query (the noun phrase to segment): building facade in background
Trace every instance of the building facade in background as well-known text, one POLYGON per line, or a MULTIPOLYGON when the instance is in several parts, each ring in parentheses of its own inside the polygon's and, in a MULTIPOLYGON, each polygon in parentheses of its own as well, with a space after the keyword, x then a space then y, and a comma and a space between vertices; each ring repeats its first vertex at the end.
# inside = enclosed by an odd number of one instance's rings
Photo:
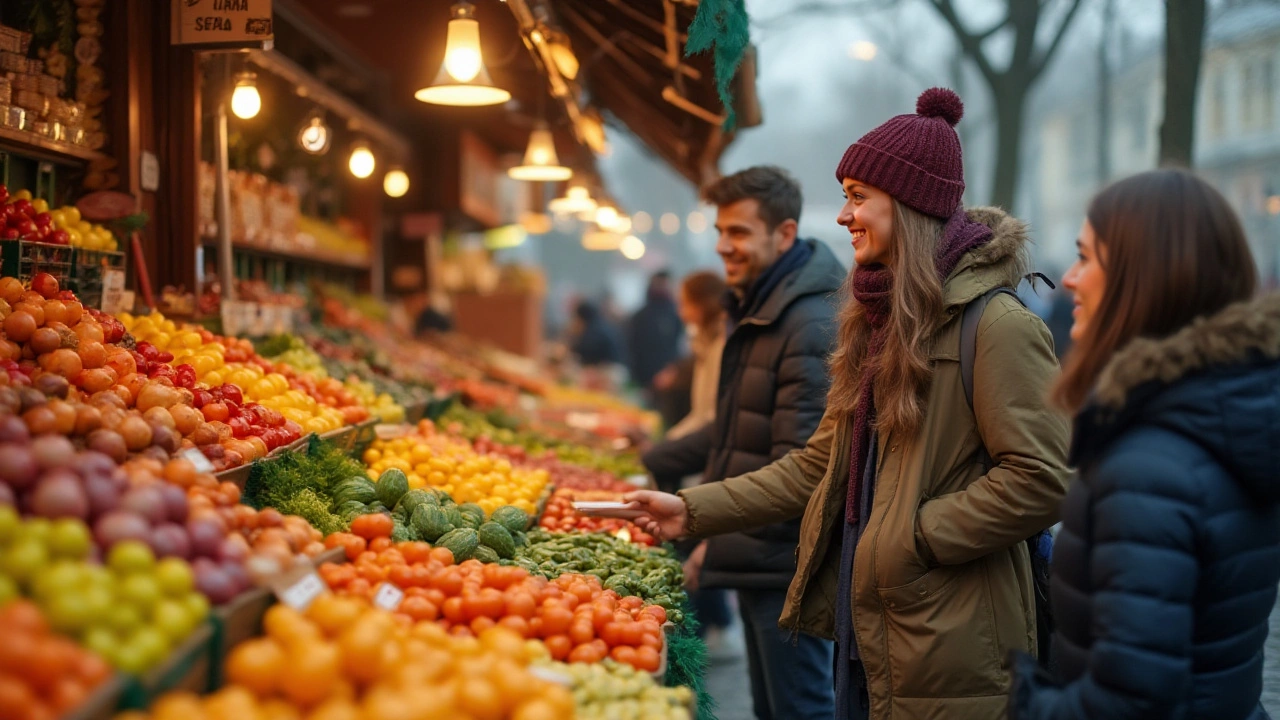
MULTIPOLYGON (((1198 102, 1195 168, 1219 188, 1240 214, 1258 262, 1262 281, 1269 287, 1280 285, 1280 4, 1266 0, 1235 0, 1218 7, 1209 21, 1198 102)), ((1074 261, 1074 243, 1089 198, 1108 181, 1153 168, 1157 165, 1159 128, 1162 121, 1163 85, 1162 43, 1157 42, 1117 59, 1110 83, 1110 139, 1105 144, 1110 172, 1104 178, 1098 72, 1089 73, 1087 64, 1044 97, 1030 123, 1033 130, 1025 173, 1028 215, 1036 229, 1041 262, 1059 271, 1074 261)))

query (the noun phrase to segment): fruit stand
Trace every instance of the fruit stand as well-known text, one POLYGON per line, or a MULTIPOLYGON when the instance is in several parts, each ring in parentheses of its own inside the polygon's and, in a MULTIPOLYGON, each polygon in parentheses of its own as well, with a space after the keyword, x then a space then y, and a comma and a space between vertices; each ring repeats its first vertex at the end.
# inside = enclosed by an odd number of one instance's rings
POLYGON ((309 300, 314 320, 288 335, 235 338, 153 312, 107 314, 86 305, 53 274, 36 267, 29 277, 0 276, 0 624, 0 719, 186 717, 354 718, 711 718, 701 687, 704 657, 684 595, 680 561, 634 524, 579 517, 573 499, 618 499, 642 468, 625 438, 653 432, 653 418, 621 403, 503 368, 489 350, 451 340, 406 341, 376 313, 362 314, 323 289, 309 300), (592 413, 595 428, 574 427, 565 417, 592 413))

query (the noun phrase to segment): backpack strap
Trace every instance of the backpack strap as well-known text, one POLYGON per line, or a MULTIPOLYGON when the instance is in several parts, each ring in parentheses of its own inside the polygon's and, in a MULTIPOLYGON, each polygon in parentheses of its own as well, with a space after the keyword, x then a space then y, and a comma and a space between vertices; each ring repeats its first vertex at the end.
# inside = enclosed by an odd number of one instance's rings
POLYGON ((991 289, 968 303, 964 308, 961 323, 960 352, 960 365, 963 387, 967 401, 972 411, 974 392, 974 368, 976 360, 976 341, 979 322, 989 302, 998 295, 1007 294, 1023 305, 1022 301, 1013 288, 1001 286, 991 289))

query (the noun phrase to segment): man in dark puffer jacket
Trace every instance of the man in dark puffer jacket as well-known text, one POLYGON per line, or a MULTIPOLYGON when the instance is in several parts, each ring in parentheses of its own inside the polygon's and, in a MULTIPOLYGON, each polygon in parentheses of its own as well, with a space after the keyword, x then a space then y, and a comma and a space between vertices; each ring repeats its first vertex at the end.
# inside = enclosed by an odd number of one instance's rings
MULTIPOLYGON (((757 166, 722 179, 704 192, 707 200, 717 206, 718 252, 725 262, 727 284, 734 292, 727 302, 732 325, 722 356, 715 422, 688 436, 653 447, 642 460, 655 477, 682 477, 703 471, 703 482, 716 482, 760 469, 793 450, 803 448, 824 414, 828 381, 826 359, 834 339, 834 304, 831 296, 839 290, 847 271, 821 242, 796 238, 801 199, 799 186, 782 169, 757 166)), ((829 720, 834 711, 831 643, 802 634, 796 642, 777 625, 795 568, 800 519, 796 519, 750 532, 716 536, 696 548, 686 568, 701 587, 737 589, 744 629, 756 720, 829 720)))
POLYGON ((1259 720, 1268 716, 1259 703, 1264 647, 1280 571, 1280 294, 1237 305, 1162 340, 1136 343, 1120 351, 1101 376, 1094 401, 1078 416, 1072 459, 1082 474, 1066 495, 1054 551, 1052 597, 1057 630, 1052 649, 1059 678, 1050 680, 1026 657, 1016 666, 1010 708, 1011 720, 1082 720, 1098 718, 1175 718, 1179 720, 1259 720))

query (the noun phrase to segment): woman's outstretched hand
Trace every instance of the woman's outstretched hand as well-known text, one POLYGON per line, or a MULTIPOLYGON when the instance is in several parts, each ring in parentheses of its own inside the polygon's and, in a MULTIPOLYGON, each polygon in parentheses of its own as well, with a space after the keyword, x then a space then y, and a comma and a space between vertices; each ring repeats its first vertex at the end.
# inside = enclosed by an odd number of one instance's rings
POLYGON ((676 495, 653 491, 642 490, 626 494, 623 499, 641 514, 632 521, 649 533, 662 540, 674 540, 682 537, 686 534, 687 508, 684 500, 676 495))

